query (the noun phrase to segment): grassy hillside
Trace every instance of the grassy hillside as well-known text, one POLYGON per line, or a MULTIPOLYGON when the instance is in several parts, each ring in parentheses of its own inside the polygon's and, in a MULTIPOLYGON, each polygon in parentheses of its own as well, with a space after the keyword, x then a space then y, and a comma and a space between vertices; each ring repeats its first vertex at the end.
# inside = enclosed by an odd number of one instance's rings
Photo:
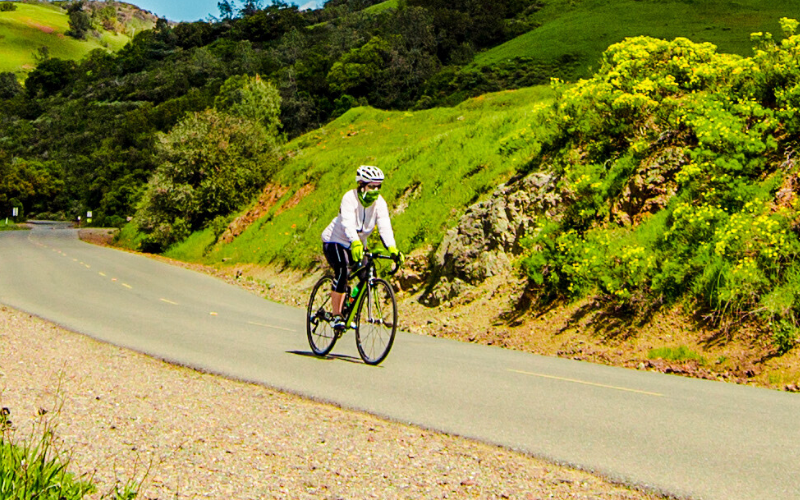
POLYGON ((740 0, 735 2, 728 0, 683 1, 645 0, 546 0, 542 9, 535 13, 530 18, 541 26, 497 47, 477 55, 471 67, 476 68, 495 65, 516 58, 527 57, 548 65, 566 56, 580 60, 576 76, 584 77, 590 74, 589 66, 597 69, 600 56, 607 47, 628 37, 643 35, 666 39, 685 37, 697 42, 712 42, 723 52, 752 55, 749 33, 762 31, 780 33, 778 21, 781 17, 800 18, 800 2, 792 0, 740 0))
POLYGON ((63 59, 74 60, 80 59, 94 49, 119 50, 130 40, 126 35, 102 31, 99 37, 90 37, 83 42, 64 35, 69 30, 67 13, 59 7, 45 4, 16 3, 17 10, 0 13, 0 55, 0 72, 14 72, 21 79, 36 66, 35 53, 42 47, 48 47, 50 56, 63 59))
POLYGON ((439 243, 446 228, 451 227, 466 206, 492 190, 537 152, 537 145, 529 143, 518 150, 514 144, 518 131, 527 128, 536 104, 551 102, 554 94, 548 86, 485 95, 454 107, 415 112, 388 112, 367 108, 353 109, 327 126, 288 143, 289 155, 269 192, 281 194, 280 200, 260 219, 229 245, 214 245, 219 230, 208 229, 171 248, 166 255, 180 259, 218 262, 224 259, 240 262, 286 262, 295 267, 310 266, 319 254, 320 233, 337 213, 342 194, 354 186, 354 169, 361 164, 376 164, 388 175, 382 194, 394 209, 393 223, 400 247, 406 250, 439 243))
MULTIPOLYGON (((474 342, 483 328, 486 342, 508 345, 496 325, 529 323, 516 332, 537 353, 540 338, 552 345, 549 353, 648 367, 640 358, 692 363, 701 376, 748 380, 763 372, 762 382, 798 389, 800 334, 800 166, 795 157, 800 129, 800 22, 782 18, 774 35, 759 33, 744 38, 759 49, 749 58, 720 52, 712 44, 638 37, 611 46, 591 80, 491 94, 451 107, 415 112, 383 112, 368 108, 354 108, 332 123, 290 143, 283 164, 259 202, 249 210, 251 224, 237 237, 217 241, 229 222, 223 219, 166 252, 179 260, 231 265, 276 263, 306 269, 320 256, 320 232, 336 213, 341 194, 353 185, 353 169, 361 163, 377 164, 389 174, 382 193, 394 211, 392 218, 401 250, 436 248, 447 228, 456 229, 431 260, 410 259, 412 272, 430 281, 414 302, 437 306, 435 314, 465 314, 463 338, 474 342), (499 276, 481 277, 470 264, 502 257, 515 262, 499 276), (514 272, 525 280, 501 289, 494 278, 512 281, 514 272), (641 350, 637 345, 643 328, 651 328, 641 350), (661 323, 665 319, 680 330, 676 336, 661 323), (564 332, 582 346, 567 346, 564 332), (483 307, 494 308, 490 318, 481 315, 483 307)), ((280 287, 293 287, 291 273, 279 276, 280 287)))
POLYGON ((383 11, 389 8, 397 8, 399 4, 399 0, 388 0, 381 3, 372 6, 365 9, 363 12, 368 13, 375 14, 383 11))

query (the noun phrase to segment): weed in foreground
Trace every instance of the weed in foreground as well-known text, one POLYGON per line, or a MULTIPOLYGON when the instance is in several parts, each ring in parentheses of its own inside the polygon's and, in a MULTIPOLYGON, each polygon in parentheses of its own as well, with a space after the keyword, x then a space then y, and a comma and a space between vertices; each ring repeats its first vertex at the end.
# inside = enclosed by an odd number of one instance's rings
MULTIPOLYGON (((77 478, 69 469, 71 462, 71 453, 61 447, 62 443, 56 434, 57 418, 62 410, 63 404, 60 373, 52 412, 42 407, 38 410, 36 419, 29 434, 20 435, 11 418, 11 410, 7 407, 0 408, 0 499, 17 500, 81 500, 88 494, 95 493, 98 489, 91 481, 83 476, 77 478)), ((102 499, 117 500, 133 500, 137 498, 142 485, 150 470, 149 466, 141 480, 132 479, 115 485, 112 491, 101 496, 102 499)))
POLYGON ((31 436, 25 439, 17 439, 16 432, 10 419, 10 410, 3 407, 0 422, 2 429, 0 436, 0 498, 19 500, 67 500, 80 499, 95 489, 91 483, 79 480, 67 471, 70 461, 69 456, 58 448, 54 426, 44 411, 40 411, 31 436))

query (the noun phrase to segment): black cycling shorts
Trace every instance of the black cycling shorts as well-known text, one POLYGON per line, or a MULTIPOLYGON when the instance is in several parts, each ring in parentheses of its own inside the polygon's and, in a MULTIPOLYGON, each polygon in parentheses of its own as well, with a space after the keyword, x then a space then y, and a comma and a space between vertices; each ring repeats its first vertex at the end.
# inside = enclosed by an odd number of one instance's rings
POLYGON ((333 269, 334 277, 333 290, 339 293, 345 293, 347 288, 348 268, 352 260, 351 250, 338 243, 323 243, 323 251, 328 262, 333 269))

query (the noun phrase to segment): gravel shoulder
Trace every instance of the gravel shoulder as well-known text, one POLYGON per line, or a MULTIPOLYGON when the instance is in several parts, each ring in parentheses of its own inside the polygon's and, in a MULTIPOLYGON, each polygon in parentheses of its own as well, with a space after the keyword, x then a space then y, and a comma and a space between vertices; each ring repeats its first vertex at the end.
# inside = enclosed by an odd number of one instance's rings
POLYGON ((130 480, 144 481, 140 497, 150 499, 206 498, 214 499, 297 498, 520 498, 646 499, 658 497, 611 483, 589 473, 551 464, 519 453, 386 420, 297 397, 260 386, 227 379, 173 365, 85 337, 23 313, 0 306, 0 406, 9 407, 18 438, 29 433, 40 412, 55 425, 62 449, 71 451, 73 472, 90 477, 99 486, 95 498, 130 480))

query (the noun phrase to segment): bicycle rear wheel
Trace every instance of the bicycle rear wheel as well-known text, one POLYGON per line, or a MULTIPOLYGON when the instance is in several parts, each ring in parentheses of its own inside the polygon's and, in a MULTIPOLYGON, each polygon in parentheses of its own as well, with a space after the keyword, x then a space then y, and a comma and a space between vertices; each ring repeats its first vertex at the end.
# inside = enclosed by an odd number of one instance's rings
POLYGON ((330 293, 333 283, 333 278, 329 276, 324 276, 315 285, 309 299, 306 321, 307 327, 307 335, 310 347, 313 353, 318 356, 326 356, 333 348, 337 340, 337 336, 330 324, 332 317, 332 313, 330 293))
POLYGON ((375 279, 370 281, 365 296, 361 301, 357 317, 356 340, 359 353, 364 362, 371 365, 377 365, 385 359, 392 347, 396 332, 398 314, 395 297, 392 288, 388 282, 382 279, 375 279))

